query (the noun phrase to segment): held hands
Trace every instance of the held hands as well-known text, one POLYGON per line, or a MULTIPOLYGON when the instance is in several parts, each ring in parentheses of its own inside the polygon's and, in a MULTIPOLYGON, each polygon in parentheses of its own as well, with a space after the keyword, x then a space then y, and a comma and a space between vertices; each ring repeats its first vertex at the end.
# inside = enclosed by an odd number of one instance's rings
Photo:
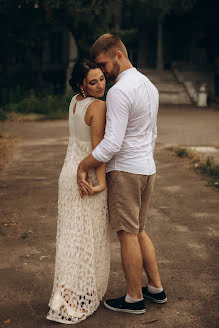
POLYGON ((96 194, 104 190, 106 186, 103 184, 99 184, 95 186, 92 185, 91 181, 87 181, 88 176, 87 172, 82 169, 79 164, 77 172, 77 182, 80 195, 81 199, 82 198, 85 196, 91 196, 96 194))
POLYGON ((89 189, 87 189, 88 195, 88 196, 92 196, 104 190, 105 189, 105 185, 101 185, 99 184, 95 186, 94 187, 90 181, 89 183, 89 189))
POLYGON ((99 193, 105 189, 105 186, 103 185, 99 185, 93 186, 91 182, 88 182, 89 186, 84 184, 83 183, 78 186, 79 191, 80 195, 81 199, 82 198, 87 195, 88 196, 92 196, 98 193, 99 193))

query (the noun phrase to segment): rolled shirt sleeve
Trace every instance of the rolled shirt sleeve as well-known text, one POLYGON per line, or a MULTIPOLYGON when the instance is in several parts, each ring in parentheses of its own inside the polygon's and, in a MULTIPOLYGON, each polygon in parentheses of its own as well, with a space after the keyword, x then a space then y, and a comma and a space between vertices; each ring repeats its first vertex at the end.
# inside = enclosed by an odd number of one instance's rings
POLYGON ((120 151, 125 135, 128 122, 130 107, 130 101, 127 96, 123 91, 119 89, 114 85, 108 92, 106 100, 107 112, 106 117, 106 121, 105 134, 103 140, 99 144, 93 151, 92 154, 94 158, 101 162, 108 162, 114 155, 120 151))

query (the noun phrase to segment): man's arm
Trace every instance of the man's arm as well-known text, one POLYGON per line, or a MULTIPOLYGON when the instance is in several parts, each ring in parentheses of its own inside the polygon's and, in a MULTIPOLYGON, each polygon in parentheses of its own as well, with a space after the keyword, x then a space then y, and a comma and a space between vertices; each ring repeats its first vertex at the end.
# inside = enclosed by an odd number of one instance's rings
POLYGON ((157 136, 157 126, 156 121, 155 119, 154 126, 152 128, 152 143, 151 141, 152 149, 152 150, 154 154, 155 143, 157 136))
POLYGON ((83 184, 89 188, 89 185, 86 181, 86 171, 91 168, 95 168, 99 166, 104 162, 108 162, 116 153, 120 151, 124 138, 126 131, 128 121, 129 111, 129 102, 126 95, 118 89, 111 91, 111 88, 108 93, 106 102, 107 106, 107 119, 105 133, 104 138, 94 150, 91 155, 90 153, 79 165, 77 178, 79 186, 83 184))
POLYGON ((79 163, 78 170, 87 171, 88 171, 88 169, 92 168, 96 168, 100 166, 101 166, 102 162, 101 162, 97 160, 93 157, 92 153, 90 153, 87 157, 83 159, 81 163, 80 164, 79 163))
POLYGON ((152 125, 152 138, 151 142, 152 152, 154 153, 156 139, 157 137, 157 118, 159 103, 159 94, 157 88, 154 96, 153 105, 153 111, 152 120, 153 118, 152 125))
POLYGON ((122 146, 124 139, 127 127, 129 115, 130 107, 130 102, 127 95, 121 89, 116 89, 112 87, 109 91, 107 95, 106 103, 107 107, 106 126, 104 138, 98 146, 94 150, 92 153, 93 157, 98 161, 103 162, 108 162, 115 154, 119 152, 122 146))

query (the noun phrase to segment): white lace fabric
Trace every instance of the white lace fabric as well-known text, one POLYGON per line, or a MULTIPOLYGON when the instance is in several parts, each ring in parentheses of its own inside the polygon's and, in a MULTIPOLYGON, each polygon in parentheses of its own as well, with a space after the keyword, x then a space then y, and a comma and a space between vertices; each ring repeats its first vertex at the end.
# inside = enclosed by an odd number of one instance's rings
MULTIPOLYGON (((56 245, 56 252, 55 269, 53 289, 49 304, 50 309, 47 316, 47 319, 67 324, 74 324, 84 320, 96 310, 107 289, 110 266, 110 231, 107 214, 107 189, 99 194, 81 199, 78 190, 76 178, 77 168, 80 161, 90 153, 92 148, 90 138, 88 131, 89 127, 84 123, 84 116, 88 105, 95 98, 87 98, 77 103, 75 114, 73 114, 73 109, 76 102, 76 96, 73 98, 69 107, 69 125, 70 135, 69 142, 65 159, 59 179, 58 202, 58 215, 56 245), (84 136, 83 141, 78 139, 78 133, 74 127, 75 121, 79 121, 81 117, 82 123, 78 132, 84 136)), ((95 174, 95 170, 89 170, 89 176, 93 183, 97 183, 95 174)))

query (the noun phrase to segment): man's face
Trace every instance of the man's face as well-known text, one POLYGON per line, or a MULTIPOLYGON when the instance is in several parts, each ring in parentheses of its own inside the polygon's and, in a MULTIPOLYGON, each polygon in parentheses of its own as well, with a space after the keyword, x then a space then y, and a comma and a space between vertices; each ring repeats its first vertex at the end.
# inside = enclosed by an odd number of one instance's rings
POLYGON ((116 61, 116 56, 115 58, 107 57, 105 54, 101 53, 95 58, 95 62, 99 64, 105 76, 108 81, 115 81, 120 72, 120 66, 117 60, 116 61))

